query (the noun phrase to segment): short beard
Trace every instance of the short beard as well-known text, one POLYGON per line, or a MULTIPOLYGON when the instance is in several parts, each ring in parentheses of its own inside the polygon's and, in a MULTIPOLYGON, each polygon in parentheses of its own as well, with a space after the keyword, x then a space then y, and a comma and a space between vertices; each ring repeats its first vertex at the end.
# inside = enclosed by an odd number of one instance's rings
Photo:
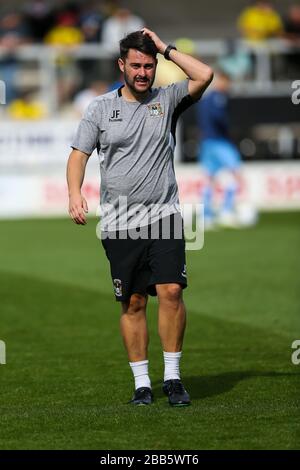
POLYGON ((149 86, 143 91, 141 91, 135 88, 134 83, 134 81, 130 81, 125 71, 124 72, 124 80, 126 84, 133 94, 139 95, 141 96, 145 96, 149 91, 152 86, 153 82, 154 82, 154 78, 153 77, 152 81, 148 81, 149 86))

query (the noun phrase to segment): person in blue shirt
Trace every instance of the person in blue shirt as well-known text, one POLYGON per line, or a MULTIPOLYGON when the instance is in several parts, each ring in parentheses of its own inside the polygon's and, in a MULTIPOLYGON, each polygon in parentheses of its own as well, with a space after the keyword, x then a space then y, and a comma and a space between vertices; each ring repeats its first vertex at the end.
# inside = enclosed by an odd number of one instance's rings
POLYGON ((207 176, 202 198, 204 206, 205 229, 212 228, 216 221, 216 215, 213 209, 214 190, 215 180, 221 170, 226 170, 230 176, 227 181, 218 217, 218 222, 222 225, 231 226, 235 226, 235 220, 234 211, 239 179, 239 171, 241 163, 241 157, 239 151, 230 139, 229 126, 228 93, 230 86, 230 76, 219 70, 216 75, 211 90, 206 93, 199 102, 197 108, 197 117, 201 133, 201 139, 198 156, 203 169, 207 176))

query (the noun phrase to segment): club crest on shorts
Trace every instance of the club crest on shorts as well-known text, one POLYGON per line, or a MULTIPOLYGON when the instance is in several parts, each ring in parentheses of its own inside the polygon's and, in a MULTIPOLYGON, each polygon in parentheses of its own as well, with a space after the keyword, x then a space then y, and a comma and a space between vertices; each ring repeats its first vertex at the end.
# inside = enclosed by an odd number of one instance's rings
POLYGON ((115 295, 119 297, 120 296, 122 296, 122 281, 119 279, 115 279, 113 280, 115 295))
POLYGON ((153 103, 148 105, 148 109, 150 113, 150 116, 162 116, 164 114, 163 111, 161 104, 159 102, 157 103, 153 103))

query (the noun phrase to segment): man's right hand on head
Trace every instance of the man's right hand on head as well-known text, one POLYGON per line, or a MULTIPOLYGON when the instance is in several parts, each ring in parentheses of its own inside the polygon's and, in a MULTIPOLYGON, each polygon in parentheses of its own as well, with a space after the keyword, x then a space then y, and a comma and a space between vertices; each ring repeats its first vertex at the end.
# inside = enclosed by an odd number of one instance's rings
POLYGON ((144 27, 141 31, 142 31, 142 33, 150 38, 155 44, 159 53, 164 54, 165 51, 167 47, 167 44, 164 43, 157 35, 157 34, 147 28, 144 27))
POLYGON ((79 194, 69 196, 69 212, 70 216, 74 222, 75 223, 79 225, 85 225, 87 222, 85 213, 89 212, 88 211, 88 207, 87 202, 83 196, 79 193, 79 194))

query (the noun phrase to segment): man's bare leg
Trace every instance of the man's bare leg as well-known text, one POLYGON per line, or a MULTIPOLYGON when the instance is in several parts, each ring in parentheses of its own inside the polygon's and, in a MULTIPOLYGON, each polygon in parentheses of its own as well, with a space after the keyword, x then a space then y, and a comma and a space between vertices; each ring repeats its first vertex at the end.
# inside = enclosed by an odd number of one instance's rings
POLYGON ((163 391, 168 396, 169 404, 173 406, 183 406, 190 405, 190 398, 180 379, 180 370, 179 365, 182 352, 183 341, 186 324, 186 312, 182 296, 182 288, 179 284, 172 283, 168 284, 157 284, 156 288, 159 300, 158 323, 159 334, 163 348, 164 362, 165 366, 164 373, 164 380, 163 391))
POLYGON ((179 284, 174 283, 170 284, 160 284, 156 285, 159 303, 158 318, 158 330, 164 352, 180 352, 182 349, 184 335, 186 324, 186 312, 184 303, 182 297, 182 288, 179 284))
POLYGON ((147 360, 149 338, 147 326, 146 315, 147 296, 143 296, 138 294, 132 294, 128 302, 122 302, 122 313, 120 322, 121 332, 126 350, 128 355, 129 362, 135 381, 135 392, 133 397, 131 403, 135 405, 148 405, 152 403, 153 397, 151 390, 151 384, 148 372, 148 358, 147 360))
POLYGON ((142 361, 147 359, 147 355, 149 339, 147 327, 146 314, 147 296, 143 296, 139 294, 132 294, 128 302, 122 302, 122 311, 120 323, 121 332, 123 340, 128 356, 129 361, 132 362, 142 361))

